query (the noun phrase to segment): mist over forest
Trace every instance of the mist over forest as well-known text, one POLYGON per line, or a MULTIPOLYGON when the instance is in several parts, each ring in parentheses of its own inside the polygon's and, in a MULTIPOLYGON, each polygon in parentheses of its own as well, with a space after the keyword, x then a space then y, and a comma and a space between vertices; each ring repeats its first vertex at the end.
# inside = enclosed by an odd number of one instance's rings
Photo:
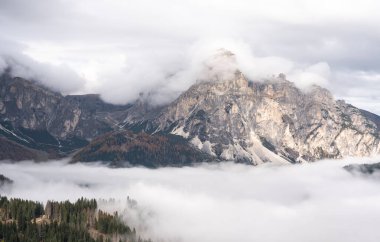
POLYGON ((69 164, 61 160, 44 163, 23 162, 19 163, 1 163, 0 168, 1 172, 14 181, 12 185, 1 187, 1 195, 40 201, 44 203, 48 200, 63 201, 67 199, 74 201, 81 197, 101 199, 98 203, 99 209, 110 212, 118 211, 124 219, 142 235, 151 238, 155 241, 277 241, 324 241, 328 242, 345 241, 376 241, 380 234, 377 228, 380 221, 380 192, 379 188, 380 174, 365 175, 357 171, 349 172, 342 167, 354 163, 372 163, 380 161, 379 157, 321 161, 316 163, 292 165, 274 165, 268 164, 257 167, 233 163, 207 164, 192 167, 151 169, 135 167, 114 169, 98 164, 69 164), (127 198, 133 198, 138 204, 132 208, 128 207, 127 198))

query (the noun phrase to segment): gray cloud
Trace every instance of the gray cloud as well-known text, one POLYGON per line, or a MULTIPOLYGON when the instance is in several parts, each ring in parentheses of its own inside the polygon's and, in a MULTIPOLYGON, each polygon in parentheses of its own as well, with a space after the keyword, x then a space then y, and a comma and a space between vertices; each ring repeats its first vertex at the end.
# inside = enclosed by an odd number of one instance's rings
MULTIPOLYGON (((59 73, 66 71, 77 74, 85 83, 77 86, 75 91, 84 93, 91 92, 100 92, 106 101, 123 103, 134 100, 141 91, 153 91, 157 97, 157 102, 164 102, 172 99, 195 81, 200 62, 199 57, 211 51, 205 47, 221 48, 225 42, 233 42, 245 46, 240 63, 249 76, 274 75, 283 72, 296 79, 295 82, 314 82, 321 83, 330 88, 336 96, 348 99, 363 108, 369 107, 371 111, 380 113, 379 107, 374 106, 372 96, 378 96, 377 88, 378 82, 368 82, 360 75, 350 76, 355 73, 366 72, 376 76, 380 72, 379 63, 380 18, 376 11, 380 7, 378 2, 370 0, 333 1, 291 0, 284 1, 274 0, 263 2, 242 0, 217 2, 199 0, 187 2, 173 0, 147 1, 88 1, 60 0, 31 2, 26 0, 5 0, 0 2, 0 26, 2 30, 2 39, 6 38, 11 42, 20 43, 19 53, 36 61, 55 66, 64 66, 59 73), (360 100, 341 93, 348 93, 356 86, 351 84, 353 79, 360 83, 360 89, 368 91, 368 97, 361 95, 360 100), (320 67, 322 62, 329 71, 329 76, 321 76, 314 73, 316 65, 320 67), (347 77, 343 82, 341 76, 347 77)), ((56 89, 73 90, 75 86, 66 87, 62 85, 56 89)), ((1 50, 8 48, 2 45, 1 50)))
POLYGON ((378 205, 380 201, 379 182, 380 174, 374 174, 371 178, 358 174, 354 175, 341 168, 345 165, 352 163, 371 163, 379 161, 380 157, 373 157, 319 162, 311 164, 274 166, 270 164, 257 167, 228 163, 203 165, 198 167, 150 169, 142 168, 127 168, 115 169, 94 165, 74 164, 70 165, 62 161, 35 164, 30 162, 12 164, 0 163, 1 172, 15 181, 12 188, 0 192, 4 195, 43 201, 50 199, 59 200, 74 200, 83 196, 91 198, 116 198, 115 204, 100 204, 109 211, 118 210, 134 226, 146 236, 162 241, 261 241, 265 242, 276 241, 290 241, 294 242, 313 241, 337 242, 376 241, 380 235, 377 227, 380 221, 380 210, 378 205), (136 209, 125 209, 127 195, 137 200, 138 204, 136 209))

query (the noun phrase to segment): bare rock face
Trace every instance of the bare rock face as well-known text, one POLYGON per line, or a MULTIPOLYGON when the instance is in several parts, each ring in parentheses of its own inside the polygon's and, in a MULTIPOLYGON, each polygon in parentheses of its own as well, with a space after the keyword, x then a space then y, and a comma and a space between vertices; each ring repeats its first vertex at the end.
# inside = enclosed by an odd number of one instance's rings
POLYGON ((111 116, 114 113, 128 109, 129 106, 107 104, 101 100, 100 96, 95 94, 89 94, 87 95, 71 95, 65 96, 61 102, 57 106, 53 118, 48 126, 48 130, 57 137, 64 139, 68 137, 75 136, 84 139, 90 140, 100 135, 113 130, 117 125, 111 116))
POLYGON ((32 82, 21 78, 13 78, 5 73, 1 76, 0 83, 1 81, 0 92, 0 113, 1 117, 5 118, 16 126, 31 129, 43 129, 48 126, 51 115, 62 98, 61 94, 49 90, 40 86, 36 85, 32 82))
MULTIPOLYGON (((339 158, 347 156, 367 156, 380 153, 380 136, 378 124, 364 115, 362 111, 342 101, 336 101, 328 90, 315 86, 306 92, 300 90, 283 76, 262 82, 249 82, 241 73, 237 72, 233 80, 218 82, 200 82, 193 86, 167 107, 163 107, 154 117, 148 116, 139 120, 131 115, 125 120, 129 126, 145 125, 145 129, 157 132, 169 132, 186 138, 201 150, 221 159, 239 161, 257 164, 270 161, 277 162, 294 162, 313 161, 325 158, 339 158)), ((139 114, 140 119, 144 115, 139 114)))

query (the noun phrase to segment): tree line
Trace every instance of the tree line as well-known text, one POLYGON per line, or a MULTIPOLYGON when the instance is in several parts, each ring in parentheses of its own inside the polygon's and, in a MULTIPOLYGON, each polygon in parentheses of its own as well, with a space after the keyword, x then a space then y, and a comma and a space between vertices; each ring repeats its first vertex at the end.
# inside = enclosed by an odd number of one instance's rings
POLYGON ((48 201, 44 209, 43 203, 15 198, 8 199, 7 197, 0 196, 0 242, 4 241, 9 242, 115 242, 152 242, 149 240, 144 240, 137 236, 135 228, 132 229, 123 222, 117 213, 111 214, 98 209, 97 202, 95 199, 87 199, 83 198, 79 199, 74 203, 68 201, 60 202, 48 201))

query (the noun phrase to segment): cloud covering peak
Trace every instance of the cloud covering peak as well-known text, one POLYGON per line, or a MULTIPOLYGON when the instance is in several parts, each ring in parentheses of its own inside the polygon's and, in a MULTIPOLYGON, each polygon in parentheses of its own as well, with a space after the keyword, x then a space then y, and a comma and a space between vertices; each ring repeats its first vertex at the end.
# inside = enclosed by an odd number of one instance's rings
MULTIPOLYGON (((0 4, 1 47, 0 52, 3 56, 12 49, 12 57, 28 69, 28 75, 40 79, 45 84, 68 93, 80 93, 99 92, 105 100, 116 103, 124 103, 136 99, 141 91, 155 93, 156 102, 168 102, 196 81, 203 68, 201 64, 218 48, 226 48, 235 53, 238 65, 244 74, 252 79, 284 73, 301 87, 315 82, 329 88, 339 98, 344 98, 355 105, 379 113, 379 87, 379 27, 380 17, 376 11, 380 6, 378 2, 373 0, 327 1, 272 0, 264 2, 239 0, 222 2, 207 0, 186 2, 174 0, 151 1, 147 0, 126 2, 118 0, 106 1, 42 0, 37 3, 24 0, 2 0, 0 4)), ((0 68, 7 62, 1 59, 0 68)))

